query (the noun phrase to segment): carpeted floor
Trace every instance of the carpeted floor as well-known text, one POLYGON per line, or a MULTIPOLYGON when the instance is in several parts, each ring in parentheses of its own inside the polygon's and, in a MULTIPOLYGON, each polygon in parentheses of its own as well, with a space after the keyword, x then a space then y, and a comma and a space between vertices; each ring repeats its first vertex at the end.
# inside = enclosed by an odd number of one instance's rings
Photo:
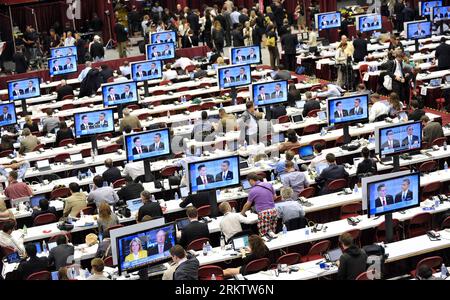
POLYGON ((428 108, 424 108, 425 111, 428 112, 435 114, 440 115, 442 119, 442 125, 444 126, 450 123, 450 113, 436 110, 434 109, 428 108))

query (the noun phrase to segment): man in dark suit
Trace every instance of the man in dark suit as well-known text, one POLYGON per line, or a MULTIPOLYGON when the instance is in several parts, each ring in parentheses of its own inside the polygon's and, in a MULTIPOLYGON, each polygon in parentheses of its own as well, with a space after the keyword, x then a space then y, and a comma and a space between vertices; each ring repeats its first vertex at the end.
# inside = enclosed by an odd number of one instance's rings
POLYGON ((375 204, 376 208, 383 206, 391 205, 394 204, 394 199, 392 195, 387 195, 387 188, 385 184, 380 184, 377 188, 378 196, 375 200, 375 204))
POLYGON ((174 246, 168 238, 167 240, 167 236, 166 232, 161 229, 156 234, 156 244, 151 247, 149 247, 147 251, 149 257, 150 256, 157 255, 161 255, 168 251, 174 246))
POLYGON ((192 30, 190 30, 183 36, 182 41, 183 48, 189 48, 198 46, 199 42, 199 40, 192 30))
POLYGON ((96 122, 95 125, 96 128, 107 128, 108 126, 108 121, 105 119, 106 117, 105 113, 100 113, 99 116, 99 121, 96 122))
POLYGON ((329 194, 328 185, 331 181, 338 179, 348 179, 349 175, 343 166, 336 164, 336 159, 334 154, 330 153, 326 155, 326 160, 329 166, 327 168, 323 169, 319 176, 315 180, 317 184, 321 186, 321 191, 318 193, 321 195, 329 194))
POLYGON ((348 115, 348 111, 344 109, 341 101, 337 101, 339 102, 336 102, 336 111, 334 113, 334 117, 336 118, 340 118, 347 117, 348 115))
POLYGON ((386 134, 387 138, 387 141, 382 144, 381 149, 395 149, 401 146, 399 140, 394 139, 394 134, 392 130, 388 130, 386 134))
POLYGON ((234 172, 230 171, 230 161, 228 160, 224 160, 221 165, 221 172, 216 175, 215 180, 217 182, 224 181, 233 180, 233 173, 234 172))
POLYGON ((62 79, 61 82, 60 86, 57 90, 57 102, 63 99, 65 96, 74 95, 73 87, 72 86, 67 84, 66 80, 62 79))
POLYGON ((361 20, 362 25, 361 26, 362 29, 369 29, 371 26, 371 24, 369 23, 367 18, 363 18, 365 19, 361 20))
POLYGON ((245 62, 246 59, 245 56, 242 55, 242 51, 241 50, 237 50, 236 55, 236 62, 238 63, 245 62))
POLYGON ((320 111, 321 106, 319 101, 315 98, 312 98, 312 94, 311 92, 307 92, 305 93, 306 97, 306 102, 304 105, 302 114, 304 118, 305 117, 306 117, 310 111, 319 109, 320 111))
POLYGON ((0 116, 0 121, 7 121, 12 120, 12 116, 9 112, 9 110, 8 106, 4 105, 6 106, 3 106, 2 111, 3 111, 1 115, 0 116))
POLYGON ((323 28, 327 28, 327 26, 331 23, 328 21, 324 18, 323 17, 321 24, 321 25, 323 28))
POLYGON ((426 34, 425 30, 422 29, 422 25, 419 23, 417 26, 417 30, 418 31, 414 32, 413 37, 418 38, 419 38, 425 35, 426 34))
POLYGON ((149 152, 158 151, 164 150, 165 149, 165 145, 164 144, 161 140, 161 135, 160 133, 156 133, 154 136, 154 143, 150 145, 149 150, 149 152))
POLYGON ((169 45, 165 45, 165 47, 163 51, 162 52, 162 56, 171 56, 172 54, 172 50, 171 52, 170 47, 169 45))
POLYGON ((114 77, 114 70, 107 65, 106 64, 101 66, 101 70, 100 73, 99 73, 103 83, 107 83, 109 79, 114 77))
POLYGON ((142 219, 146 216, 150 216, 154 219, 161 217, 163 217, 163 213, 161 207, 159 203, 151 200, 152 195, 149 191, 143 190, 145 191, 141 192, 141 197, 143 204, 139 209, 137 216, 137 221, 142 223, 142 219))
POLYGON ((254 48, 250 48, 249 51, 249 55, 247 55, 247 60, 252 61, 256 60, 258 56, 255 52, 255 49, 254 48))
POLYGON ((152 62, 151 67, 148 73, 150 73, 147 75, 151 76, 155 76, 158 75, 159 72, 157 68, 156 69, 156 65, 157 64, 153 63, 152 62))
POLYGON ((425 111, 419 108, 419 104, 417 100, 412 100, 410 103, 410 104, 412 111, 408 116, 408 120, 416 121, 420 121, 422 116, 426 115, 425 114, 425 111))
POLYGON ((65 70, 71 70, 75 67, 74 66, 70 58, 67 58, 65 62, 64 69, 65 70))
POLYGON ((230 84, 235 82, 235 78, 231 76, 230 72, 231 71, 228 70, 224 71, 224 76, 225 74, 224 80, 224 84, 230 84))
POLYGON ((368 54, 368 46, 369 42, 365 39, 363 37, 361 32, 357 32, 357 38, 353 41, 354 51, 353 58, 355 63, 360 63, 358 62, 364 61, 364 59, 368 54))
POLYGON ((407 127, 407 137, 404 138, 402 142, 402 147, 415 148, 419 146, 419 138, 418 136, 413 134, 413 125, 412 127, 411 125, 407 127))
POLYGON ((171 43, 175 42, 172 38, 171 34, 169 33, 167 33, 166 36, 165 42, 167 43, 171 43))
POLYGON ((128 85, 125 85, 124 89, 124 93, 122 93, 121 98, 122 99, 133 99, 133 92, 131 90, 131 86, 127 84, 128 85))
POLYGON ((146 76, 147 76, 147 72, 143 70, 142 69, 142 65, 138 65, 136 69, 136 74, 134 75, 138 78, 142 78, 146 76))
POLYGON ((438 66, 439 70, 445 70, 450 68, 450 45, 446 43, 446 38, 442 36, 441 40, 441 44, 436 48, 435 56, 438 61, 438 66))
POLYGON ((162 35, 160 34, 158 34, 155 41, 155 44, 159 44, 164 42, 164 40, 162 40, 162 35))
POLYGON ((42 271, 48 271, 49 262, 47 257, 37 257, 37 252, 35 244, 30 243, 26 245, 25 244, 25 248, 28 259, 23 261, 19 264, 17 268, 14 272, 16 272, 16 276, 18 280, 26 280, 31 274, 42 271))
POLYGON ((360 101, 362 101, 358 98, 354 100, 354 106, 350 111, 350 116, 357 115, 363 115, 364 112, 362 107, 360 105, 360 101))
POLYGON ((289 28, 286 33, 281 37, 281 44, 285 54, 285 65, 287 70, 291 71, 295 71, 297 64, 297 46, 299 42, 298 39, 297 34, 293 34, 289 28))
POLYGON ((235 77, 235 81, 238 82, 243 82, 247 81, 247 75, 245 74, 245 70, 244 68, 240 68, 239 75, 235 77))
POLYGON ((105 181, 109 184, 111 184, 118 180, 122 178, 122 176, 120 170, 115 166, 114 165, 112 159, 109 158, 105 160, 104 165, 107 169, 107 170, 103 172, 102 176, 104 180, 105 181))
POLYGON ((59 65, 59 60, 55 60, 54 64, 53 65, 53 71, 55 72, 62 71, 63 69, 63 67, 59 65))
POLYGON ((199 176, 196 179, 197 186, 198 185, 205 185, 210 183, 214 183, 214 176, 210 174, 207 174, 207 169, 205 165, 203 164, 202 164, 198 166, 198 172, 199 176))
POLYGON ((112 102, 117 101, 121 99, 120 95, 115 93, 115 91, 114 87, 110 87, 108 90, 108 94, 107 99, 112 102))
POLYGON ((19 88, 19 84, 18 83, 14 83, 13 86, 13 93, 12 91, 13 97, 16 97, 24 94, 24 90, 19 88))
POLYGON ((150 49, 152 50, 151 53, 151 58, 156 58, 161 56, 161 53, 157 51, 157 50, 156 46, 154 46, 150 49))
POLYGON ((82 125, 81 123, 80 128, 82 131, 92 129, 93 127, 93 123, 91 122, 89 122, 88 117, 87 115, 83 115, 82 118, 82 125))
POLYGON ((130 176, 125 176, 124 178, 126 182, 126 185, 121 188, 117 193, 119 197, 119 199, 126 201, 135 199, 140 198, 140 195, 143 190, 144 192, 144 188, 142 184, 137 182, 134 182, 132 177, 130 176))
POLYGON ((197 208, 210 204, 209 193, 210 192, 199 192, 195 194, 190 194, 185 198, 182 201, 179 205, 182 209, 186 207, 190 204, 197 208))
POLYGON ((208 225, 204 223, 198 222, 198 213, 195 207, 192 206, 187 208, 186 213, 190 221, 190 223, 184 227, 181 233, 181 237, 179 243, 181 246, 186 247, 193 241, 200 238, 209 238, 209 232, 208 225))
POLYGON ((262 102, 270 99, 270 95, 267 93, 265 93, 265 88, 263 85, 259 87, 259 93, 257 97, 258 102, 259 101, 263 101, 262 102))
POLYGON ((132 151, 133 155, 136 155, 144 153, 148 153, 149 151, 148 147, 147 146, 143 146, 141 141, 140 137, 135 137, 133 140, 135 147, 133 147, 132 151))
POLYGON ((408 86, 408 81, 405 73, 403 69, 404 65, 403 60, 403 55, 399 52, 394 59, 389 61, 381 66, 381 70, 382 69, 386 70, 388 75, 392 78, 392 92, 396 93, 400 98, 401 102, 402 101, 406 100, 406 91, 409 87, 408 86))
POLYGON ((409 201, 413 200, 413 192, 409 189, 410 187, 410 180, 406 178, 406 179, 403 180, 402 185, 402 191, 398 193, 395 197, 395 203, 397 203, 405 201, 409 201))
POLYGON ((25 94, 35 94, 36 92, 36 87, 34 87, 34 85, 33 81, 29 81, 28 84, 27 88, 25 90, 25 94))
POLYGON ((332 20, 330 22, 331 25, 335 25, 339 24, 339 20, 338 20, 336 15, 333 15, 332 20))
POLYGON ((275 91, 271 94, 271 98, 274 99, 278 99, 283 98, 284 93, 283 92, 282 90, 281 92, 281 84, 277 83, 275 86, 275 91))

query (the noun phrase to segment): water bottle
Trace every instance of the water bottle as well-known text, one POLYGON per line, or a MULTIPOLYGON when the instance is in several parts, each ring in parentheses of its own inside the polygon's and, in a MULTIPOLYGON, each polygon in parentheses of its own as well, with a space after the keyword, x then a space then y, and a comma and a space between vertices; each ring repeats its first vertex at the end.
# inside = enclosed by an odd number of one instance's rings
POLYGON ((17 152, 14 148, 13 155, 15 157, 17 157, 17 152))
POLYGON ((81 171, 78 171, 78 175, 77 176, 78 180, 81 180, 81 171))
POLYGON ((271 180, 272 182, 275 181, 275 176, 273 172, 271 172, 271 180))
POLYGON ((323 136, 327 133, 326 132, 324 127, 322 127, 320 134, 322 136, 323 136))
POLYGON ((5 135, 4 134, 4 127, 2 127, 1 130, 1 136, 5 135))
POLYGON ((208 252, 212 252, 212 247, 209 242, 209 240, 206 245, 207 246, 207 250, 208 252))
POLYGON ((448 165, 447 161, 445 161, 444 165, 444 169, 447 173, 448 169, 448 165))
POLYGON ((156 200, 154 195, 151 196, 151 201, 153 202, 157 201, 156 200))
POLYGON ((225 239, 223 235, 221 235, 220 240, 220 244, 221 250, 225 250, 225 239))
POLYGON ((80 218, 83 219, 84 217, 84 213, 82 209, 80 212, 80 218))
POLYGON ((441 265, 441 278, 445 279, 447 276, 447 269, 444 263, 441 265))
POLYGON ((444 141, 443 146, 444 151, 447 151, 447 143, 448 142, 444 141))
POLYGON ((47 245, 45 241, 45 239, 42 243, 42 249, 45 254, 47 251, 47 245))
POLYGON ((286 235, 287 233, 287 228, 285 224, 284 223, 282 229, 283 235, 286 235))
POLYGON ((211 280, 216 280, 216 278, 215 274, 212 274, 211 276, 211 280))
POLYGON ((170 118, 170 111, 168 109, 167 114, 167 118, 170 118))
POLYGON ((220 108, 223 108, 223 102, 220 102, 220 108))
POLYGON ((305 238, 309 238, 310 230, 308 226, 306 226, 305 229, 305 238))
POLYGON ((99 243, 102 243, 103 239, 103 234, 101 233, 99 233, 98 236, 99 243))
POLYGON ((204 243, 203 246, 202 251, 204 256, 206 256, 208 252, 208 249, 206 243, 204 243))
POLYGON ((232 213, 236 213, 236 211, 235 207, 232 207, 232 213))
POLYGON ((174 198, 175 200, 179 200, 178 192, 175 192, 174 198))
POLYGON ((355 184, 354 189, 355 190, 353 190, 355 194, 358 193, 358 186, 359 185, 355 184))
POLYGON ((244 150, 247 151, 247 142, 248 141, 244 140, 244 150))
POLYGON ((0 194, 3 194, 4 192, 3 184, 1 182, 0 184, 0 194))
POLYGON ((88 168, 87 175, 89 178, 92 177, 92 173, 90 169, 89 170, 88 168))
POLYGON ((23 234, 26 235, 27 235, 27 227, 25 224, 23 227, 23 234))

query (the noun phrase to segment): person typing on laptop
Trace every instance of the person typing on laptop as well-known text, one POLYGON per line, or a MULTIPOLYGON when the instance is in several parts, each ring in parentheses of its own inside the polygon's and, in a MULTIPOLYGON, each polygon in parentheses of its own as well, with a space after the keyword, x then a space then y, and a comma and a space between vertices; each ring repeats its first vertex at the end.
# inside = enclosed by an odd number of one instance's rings
POLYGON ((339 242, 343 252, 338 262, 338 269, 337 280, 354 280, 360 274, 366 271, 367 257, 366 253, 359 248, 354 243, 352 236, 348 233, 343 233, 339 238, 339 242))
MULTIPOLYGON (((295 156, 295 153, 291 151, 287 151, 285 154, 285 160, 280 160, 276 165, 274 171, 277 174, 281 174, 285 173, 286 167, 285 169, 286 163, 286 162, 290 161, 294 161, 293 160, 295 156)), ((298 166, 299 165, 295 164, 294 165, 295 170, 298 170, 298 166)))
POLYGON ((306 178, 303 172, 297 171, 296 171, 294 167, 294 163, 292 161, 288 161, 285 165, 286 165, 286 172, 283 176, 281 182, 282 180, 283 187, 289 187, 293 189, 294 193, 294 198, 297 198, 300 192, 304 190, 305 188, 309 186, 308 180, 306 178))
POLYGON ((64 199, 64 204, 63 217, 69 217, 67 216, 76 217, 81 210, 82 209, 86 207, 87 203, 87 198, 84 192, 80 192, 80 187, 77 183, 73 182, 69 184, 69 188, 71 192, 71 196, 67 197, 69 198, 64 199))
POLYGON ((125 176, 126 185, 121 188, 118 192, 119 199, 121 199, 125 201, 139 198, 142 191, 144 191, 144 188, 141 183, 134 182, 131 176, 125 176))
POLYGON ((95 203, 97 207, 97 209, 102 201, 106 201, 108 204, 112 205, 116 204, 119 200, 119 198, 117 194, 112 187, 108 186, 103 186, 104 181, 102 176, 98 175, 93 178, 94 185, 93 189, 89 194, 87 199, 89 204, 90 203, 95 203))
POLYGON ((55 215, 56 217, 56 211, 55 207, 51 206, 50 205, 48 200, 44 198, 39 201, 39 207, 34 207, 33 210, 32 216, 31 216, 33 220, 38 216, 44 214, 51 213, 55 215))

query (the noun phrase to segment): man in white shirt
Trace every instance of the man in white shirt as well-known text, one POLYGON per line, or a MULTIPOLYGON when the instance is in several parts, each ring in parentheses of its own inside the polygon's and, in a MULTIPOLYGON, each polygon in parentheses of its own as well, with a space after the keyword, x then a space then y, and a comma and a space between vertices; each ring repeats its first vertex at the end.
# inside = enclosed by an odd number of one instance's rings
POLYGON ((176 69, 176 68, 180 68, 184 70, 185 70, 187 66, 194 65, 195 63, 190 59, 186 57, 182 57, 178 59, 177 59, 173 65, 171 66, 176 69))
POLYGON ((172 64, 168 63, 167 65, 166 63, 165 70, 167 70, 163 72, 163 73, 162 81, 171 80, 169 81, 177 80, 178 78, 178 72, 177 74, 176 70, 172 70, 172 64))
POLYGON ((130 176, 134 181, 137 177, 145 175, 144 166, 142 161, 139 162, 134 162, 125 164, 124 170, 123 170, 122 174, 125 178, 125 176, 130 176))
POLYGON ((67 34, 67 36, 64 41, 64 46, 68 47, 69 46, 74 46, 75 42, 75 38, 72 36, 72 32, 69 31, 67 34))
POLYGON ((92 68, 92 63, 91 61, 87 61, 85 64, 85 69, 83 69, 83 71, 79 74, 78 79, 79 82, 82 82, 85 77, 86 77, 88 73, 92 68))
POLYGON ((119 69, 122 75, 126 77, 129 77, 131 73, 131 66, 130 66, 128 61, 125 61, 123 65, 119 67, 119 69))
POLYGON ((248 217, 244 217, 241 213, 232 212, 231 205, 227 202, 223 202, 219 205, 219 209, 223 216, 220 222, 220 229, 224 236, 226 241, 227 241, 231 238, 238 233, 242 232, 242 228, 241 223, 247 224, 251 224, 252 220, 248 217))
POLYGON ((9 220, 5 222, 4 221, 2 230, 0 232, 0 247, 8 247, 13 249, 18 252, 21 257, 25 257, 25 249, 23 244, 23 240, 16 240, 12 235, 15 226, 15 222, 13 220, 9 220))
POLYGON ((344 90, 340 87, 336 85, 332 84, 329 84, 324 87, 324 91, 319 93, 317 93, 317 97, 326 98, 336 97, 340 97, 342 92, 344 92, 344 90))
POLYGON ((325 155, 322 151, 323 146, 319 143, 314 146, 314 152, 315 156, 311 161, 309 167, 311 170, 315 170, 315 168, 318 164, 327 163, 326 158, 326 153, 325 155))
POLYGON ((384 101, 381 100, 379 95, 378 94, 374 94, 372 95, 371 96, 371 100, 373 104, 370 108, 369 111, 369 120, 370 122, 374 122, 377 118, 383 115, 387 115, 389 112, 389 108, 388 104, 384 101))

